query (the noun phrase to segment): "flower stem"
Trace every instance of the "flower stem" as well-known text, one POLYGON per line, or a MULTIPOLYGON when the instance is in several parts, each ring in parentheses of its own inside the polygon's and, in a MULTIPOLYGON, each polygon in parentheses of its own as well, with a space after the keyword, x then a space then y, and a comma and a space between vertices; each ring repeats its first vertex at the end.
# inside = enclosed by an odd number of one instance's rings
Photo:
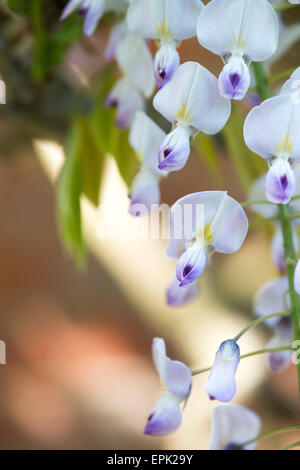
MULTIPOLYGON (((291 314, 293 326, 294 333, 294 337, 295 341, 300 339, 300 297, 296 292, 294 288, 294 277, 295 267, 297 260, 293 237, 292 228, 290 220, 288 220, 288 205, 278 205, 278 211, 281 228, 284 242, 285 256, 286 260, 293 261, 286 263, 286 268, 289 286, 289 291, 291 307, 291 314)), ((297 365, 298 375, 298 379, 299 393, 300 395, 300 364, 297 365)))
POLYGON ((271 437, 275 435, 287 432, 295 431, 299 429, 300 429, 300 425, 292 425, 290 426, 282 427, 271 430, 263 433, 250 440, 245 442, 240 445, 242 448, 254 442, 271 437))
POLYGON ((289 316, 291 312, 287 311, 283 311, 285 312, 280 312, 267 315, 263 317, 261 317, 253 321, 241 330, 233 339, 233 341, 237 342, 246 332, 262 323, 271 318, 281 316, 289 316))
MULTIPOLYGON (((284 242, 285 258, 290 260, 297 261, 293 237, 291 222, 289 219, 289 210, 288 205, 280 205, 278 207, 278 216, 279 218, 284 242)), ((300 339, 300 298, 294 290, 294 277, 295 265, 289 262, 286 265, 287 274, 289 286, 289 292, 291 307, 291 314, 295 341, 300 339)), ((259 94, 262 101, 270 97, 270 91, 268 79, 262 64, 260 63, 253 63, 253 70, 255 75, 257 91, 259 94)), ((300 396, 300 362, 297 366, 299 394, 300 396)), ((290 5, 286 5, 287 8, 290 5)))
MULTIPOLYGON (((273 348, 269 348, 253 351, 249 353, 245 354, 240 357, 240 359, 242 359, 250 357, 257 355, 268 353, 284 351, 292 350, 294 349, 290 346, 280 346, 282 347, 273 348)), ((193 371, 192 372, 192 376, 195 376, 205 372, 207 372, 211 370, 212 366, 211 366, 204 368, 193 371)))
POLYGON ((281 450, 289 450, 296 447, 300 447, 300 441, 299 441, 292 443, 280 449, 281 450))

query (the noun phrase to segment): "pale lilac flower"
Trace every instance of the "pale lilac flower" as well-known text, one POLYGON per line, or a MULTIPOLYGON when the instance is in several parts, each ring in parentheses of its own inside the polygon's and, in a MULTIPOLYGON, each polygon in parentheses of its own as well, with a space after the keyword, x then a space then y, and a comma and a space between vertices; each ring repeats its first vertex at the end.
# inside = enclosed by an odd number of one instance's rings
POLYGON ((137 112, 134 119, 130 132, 129 139, 130 144, 137 154, 142 162, 142 165, 139 172, 134 179, 130 193, 131 202, 129 211, 133 216, 149 214, 153 208, 157 206, 160 202, 160 192, 159 185, 160 179, 167 174, 157 168, 157 153, 165 134, 156 123, 149 118, 144 112, 137 112), (143 210, 139 208, 144 205, 143 210))
POLYGON ((94 33, 101 18, 104 12, 109 10, 124 11, 128 4, 126 0, 70 0, 67 4, 62 13, 60 19, 63 20, 67 17, 77 9, 78 9, 79 15, 85 16, 84 31, 84 35, 90 36, 94 33))
POLYGON ((176 271, 177 279, 182 287, 194 282, 202 273, 207 263, 208 259, 214 252, 227 253, 233 253, 239 250, 245 239, 248 228, 248 220, 244 211, 238 202, 233 199, 224 191, 209 191, 192 194, 184 197, 177 201, 172 208, 171 213, 171 238, 168 250, 168 255, 174 257, 179 257, 176 271))
POLYGON ((107 60, 111 60, 115 58, 117 49, 118 47, 128 34, 128 30, 125 22, 121 21, 113 26, 110 33, 108 43, 105 52, 105 59, 107 60))
POLYGON ((246 119, 244 127, 244 136, 246 144, 251 150, 267 160, 270 166, 269 170, 266 177, 265 196, 268 201, 277 204, 287 204, 295 193, 296 187, 295 175, 291 167, 292 161, 300 161, 300 134, 298 129, 300 117, 300 107, 294 101, 293 94, 287 92, 275 97, 268 99, 258 106, 251 110, 246 119))
POLYGON ((217 353, 205 387, 205 389, 211 400, 218 400, 224 402, 228 402, 232 400, 236 393, 236 387, 235 374, 240 361, 240 349, 237 343, 233 340, 227 340, 222 342, 217 353))
POLYGON ((162 383, 166 390, 161 398, 154 407, 149 417, 145 428, 144 433, 150 435, 166 435, 176 430, 180 425, 182 420, 181 403, 187 400, 191 390, 192 376, 191 372, 187 366, 181 362, 175 360, 171 360, 166 354, 166 349, 164 340, 160 338, 154 338, 152 348, 153 361, 160 377, 162 383))
POLYGON ((105 105, 118 108, 116 121, 116 125, 121 128, 126 128, 130 127, 137 111, 142 111, 145 106, 144 100, 152 95, 155 87, 155 82, 152 72, 152 57, 148 48, 144 40, 129 33, 128 32, 118 44, 115 50, 115 56, 119 67, 122 72, 123 78, 119 79, 107 97, 105 105))
POLYGON ((202 46, 216 54, 220 55, 224 61, 225 65, 219 77, 219 86, 220 92, 225 98, 240 100, 245 96, 250 84, 249 65, 251 61, 260 62, 267 60, 277 49, 279 33, 279 26, 275 10, 267 0, 211 0, 201 12, 198 20, 197 29, 198 40, 202 46))
POLYGON ((180 58, 176 48, 180 41, 196 36, 196 29, 197 19, 203 7, 203 3, 199 0, 133 0, 128 8, 127 17, 128 28, 131 32, 144 38, 158 40, 160 48, 157 52, 154 61, 154 72, 155 78, 159 87, 164 86, 170 79, 179 66, 180 62, 180 58))
MULTIPOLYGON (((253 308, 254 312, 257 316, 262 317, 275 313, 287 311, 290 309, 289 290, 288 281, 286 277, 281 277, 268 282, 258 290, 254 298, 253 308)), ((265 324, 274 331, 274 334, 270 341, 267 343, 266 348, 274 348, 290 345, 293 337, 293 330, 290 316, 278 316, 266 320, 265 324)), ((269 369, 274 372, 278 372, 284 370, 290 363, 292 355, 292 351, 277 351, 268 354, 267 360, 269 369)))
POLYGON ((200 131, 210 135, 218 132, 223 128, 229 117, 231 109, 230 102, 219 95, 217 81, 216 77, 198 63, 192 62, 186 62, 180 66, 171 79, 155 96, 153 102, 154 107, 158 111, 169 121, 173 123, 174 128, 172 132, 166 136, 159 153, 159 168, 169 171, 173 171, 180 170, 185 165, 190 153, 190 144, 189 140, 190 136, 200 131))
MULTIPOLYGON (((276 225, 276 229, 272 238, 271 245, 271 251, 273 262, 280 272, 284 272, 286 268, 286 262, 284 242, 281 227, 276 225)), ((295 224, 293 224, 291 228, 292 228, 294 245, 296 252, 299 248, 299 242, 297 234, 295 230, 295 224)))
POLYGON ((184 287, 180 287, 177 277, 175 277, 167 290, 167 304, 172 307, 180 307, 192 301, 199 295, 200 291, 200 284, 196 281, 184 287))
POLYGON ((298 260, 295 270, 294 277, 294 288, 298 295, 300 295, 300 260, 298 260))
POLYGON ((212 414, 212 425, 211 438, 209 450, 252 450, 256 447, 256 442, 253 442, 244 446, 242 445, 258 436, 261 428, 261 421, 259 417, 255 412, 241 405, 232 404, 230 405, 219 405, 214 408, 212 414))

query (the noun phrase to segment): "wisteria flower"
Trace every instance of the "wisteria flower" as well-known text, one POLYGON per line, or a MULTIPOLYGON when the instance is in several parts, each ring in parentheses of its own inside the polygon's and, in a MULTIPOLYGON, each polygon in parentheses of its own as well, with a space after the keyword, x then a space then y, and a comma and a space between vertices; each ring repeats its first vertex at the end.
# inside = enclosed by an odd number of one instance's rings
POLYGON ((150 213, 152 209, 158 205, 160 201, 160 192, 159 183, 161 178, 167 174, 157 168, 157 153, 161 143, 166 134, 143 112, 137 112, 130 131, 129 142, 142 161, 142 165, 140 170, 133 182, 130 194, 131 202, 129 212, 133 215, 146 215, 150 213))
POLYGON ((167 290, 167 304, 172 307, 180 307, 192 301, 199 295, 200 291, 200 284, 196 281, 184 287, 180 287, 177 277, 175 277, 167 290))
MULTIPOLYGON (((268 282, 258 290, 254 297, 253 310, 258 317, 266 316, 271 314, 289 311, 290 307, 290 303, 288 290, 289 288, 287 277, 281 277, 268 282)), ((274 335, 266 346, 268 348, 274 348, 290 345, 293 337, 293 330, 290 316, 278 316, 266 320, 265 324, 274 331, 274 335)), ((268 354, 268 367, 274 372, 278 372, 289 366, 291 360, 292 352, 287 350, 288 351, 278 351, 268 354)))
POLYGON ((180 62, 180 58, 176 48, 180 41, 196 36, 196 29, 197 19, 204 6, 200 0, 133 0, 130 5, 127 14, 127 21, 129 29, 131 32, 144 38, 158 40, 160 47, 155 56, 154 63, 154 72, 155 78, 159 87, 164 86, 170 79, 179 66, 180 62))
POLYGON ((119 67, 122 72, 123 76, 115 85, 109 94, 105 102, 106 106, 118 108, 116 123, 119 128, 127 128, 131 126, 136 112, 144 110, 144 100, 152 95, 155 87, 155 82, 152 72, 152 57, 145 41, 140 38, 128 33, 117 46, 115 52, 115 56, 119 67))
POLYGON ((300 161, 300 134, 298 129, 300 117, 300 107, 293 101, 293 94, 287 92, 275 97, 269 98, 260 105, 251 110, 246 119, 244 127, 244 136, 246 144, 251 150, 267 160, 270 166, 269 170, 266 177, 265 194, 268 201, 277 204, 287 204, 295 192, 296 184, 295 175, 290 164, 295 161, 300 161))
POLYGON ((251 61, 261 62, 267 60, 277 49, 279 34, 279 26, 275 10, 267 0, 211 0, 200 14, 197 26, 197 34, 200 44, 212 52, 221 56, 225 65, 219 77, 219 87, 221 95, 229 99, 242 100, 249 88, 250 80, 249 65, 251 61))
POLYGON ((99 22, 105 11, 110 10, 123 11, 128 5, 127 0, 70 0, 67 4, 63 11, 60 19, 63 20, 66 18, 78 8, 79 15, 85 16, 84 31, 85 36, 91 36, 95 31, 99 22))
POLYGON ((228 253, 233 253, 239 250, 245 239, 248 229, 248 219, 240 204, 229 196, 225 191, 208 191, 188 195, 178 200, 171 209, 171 238, 168 249, 168 256, 179 257, 176 274, 180 287, 188 286, 201 276, 207 264, 208 259, 213 252, 228 253))
POLYGON ((153 409, 149 417, 145 428, 144 433, 150 435, 165 435, 173 432, 178 428, 182 420, 181 403, 188 399, 191 389, 191 372, 187 366, 183 363, 175 360, 171 360, 166 354, 166 349, 164 340, 160 338, 154 338, 152 348, 153 361, 163 384, 166 389, 162 397, 157 403, 153 409))
POLYGON ((169 171, 174 171, 182 169, 186 163, 190 153, 190 136, 200 131, 209 134, 214 134, 218 132, 223 128, 229 117, 231 110, 230 102, 219 95, 217 81, 216 77, 201 65, 194 62, 186 62, 179 67, 172 78, 155 96, 153 102, 155 109, 161 113, 168 121, 172 122, 174 126, 174 130, 167 135, 161 146, 159 153, 159 168, 169 171))
POLYGON ((128 29, 125 21, 120 21, 113 26, 110 32, 110 33, 107 46, 105 52, 105 59, 107 60, 111 60, 115 58, 117 49, 118 47, 128 34, 128 29))
POLYGON ((211 450, 252 450, 256 447, 256 442, 252 442, 248 444, 243 445, 258 436, 261 428, 261 421, 258 415, 253 411, 241 405, 232 404, 230 405, 219 405, 214 408, 212 414, 212 423, 211 440, 209 448, 211 450))
POLYGON ((232 400, 236 393, 236 387, 235 374, 240 361, 240 349, 237 343, 232 340, 227 340, 222 342, 217 353, 205 387, 205 389, 211 400, 218 400, 224 402, 228 402, 232 400))

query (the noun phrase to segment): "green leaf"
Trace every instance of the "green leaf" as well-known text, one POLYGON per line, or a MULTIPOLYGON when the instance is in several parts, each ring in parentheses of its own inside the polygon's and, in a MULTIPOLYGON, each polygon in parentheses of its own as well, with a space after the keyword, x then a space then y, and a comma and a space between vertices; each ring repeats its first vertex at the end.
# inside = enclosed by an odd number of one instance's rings
POLYGON ((243 129, 245 117, 243 112, 237 104, 232 103, 232 111, 230 119, 222 131, 224 137, 227 150, 235 170, 239 178, 241 185, 247 193, 251 184, 262 172, 266 170, 265 163, 262 158, 251 152, 246 145, 243 136, 243 129))
POLYGON ((80 127, 75 123, 70 136, 66 151, 66 160, 60 175, 56 189, 57 209, 57 217, 59 230, 62 241, 67 251, 75 260, 79 266, 84 266, 85 252, 82 233, 81 222, 81 218, 80 197, 82 188, 81 183, 81 179, 82 163, 78 151, 80 143, 80 127))
POLYGON ((90 118, 80 118, 78 121, 78 125, 80 129, 79 156, 81 163, 81 189, 94 205, 98 206, 100 187, 102 177, 104 161, 105 157, 97 141, 90 118))
POLYGON ((218 148, 215 142, 214 137, 209 135, 199 134, 192 140, 192 144, 193 144, 197 152, 203 159, 205 164, 210 171, 212 175, 215 179, 216 183, 221 183, 221 172, 219 162, 218 148))

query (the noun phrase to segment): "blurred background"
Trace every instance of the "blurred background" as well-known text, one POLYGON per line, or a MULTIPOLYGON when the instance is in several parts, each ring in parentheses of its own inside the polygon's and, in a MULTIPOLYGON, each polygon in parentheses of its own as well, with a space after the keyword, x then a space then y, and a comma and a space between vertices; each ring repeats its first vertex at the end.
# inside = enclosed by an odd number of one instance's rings
MULTIPOLYGON (((99 233, 99 215, 88 189, 81 198, 81 224, 86 242, 86 266, 80 270, 63 247, 62 241, 74 256, 74 244, 78 243, 81 251, 81 235, 57 224, 60 200, 56 190, 58 173, 64 158, 64 148, 76 116, 87 121, 96 111, 97 119, 112 119, 101 111, 108 74, 111 81, 118 77, 116 66, 105 62, 104 53, 110 27, 115 18, 109 15, 103 19, 96 34, 88 39, 81 35, 82 22, 76 15, 63 25, 57 21, 66 1, 29 0, 25 1, 0 2, 0 72, 7 86, 7 103, 0 108, 0 217, 1 221, 0 252, 0 339, 5 341, 7 349, 7 365, 0 365, 0 449, 206 449, 209 443, 211 404, 204 390, 206 374, 195 377, 191 397, 184 413, 183 424, 175 434, 157 439, 142 435, 148 414, 161 392, 159 380, 151 360, 151 341, 154 336, 165 337, 169 357, 184 361, 193 369, 210 365, 220 342, 234 335, 253 318, 251 307, 253 294, 262 284, 278 274, 273 266, 270 254, 270 227, 262 226, 250 232, 242 249, 235 256, 214 256, 214 262, 201 279, 202 294, 194 303, 179 309, 171 309, 165 305, 165 291, 174 274, 175 263, 165 256, 166 240, 101 240, 99 233)), ((249 154, 242 140, 243 119, 252 104, 246 101, 233 108, 233 117, 220 136, 196 143, 185 169, 170 175, 162 184, 162 201, 171 204, 183 195, 200 190, 225 189, 240 202, 245 201, 251 182, 266 168, 259 158, 249 154)), ((300 416, 295 365, 277 375, 267 372, 265 357, 243 359, 237 373, 238 391, 234 401, 252 408, 262 417, 264 430, 283 425, 299 423, 300 416)), ((136 162, 124 168, 122 157, 110 156, 88 140, 84 149, 101 161, 100 201, 113 204, 119 217, 118 208, 126 211, 128 206, 128 184, 136 170, 136 162)), ((299 7, 281 15, 283 48, 268 66, 271 75, 299 65, 300 38, 299 7)), ((217 75, 222 68, 221 60, 201 48, 195 40, 185 41, 180 50, 181 60, 197 60, 217 75)), ((261 325, 240 340, 243 353, 264 347, 271 333, 261 325)), ((300 438, 292 433, 261 442, 260 448, 279 448, 300 438)), ((97 135, 102 135, 101 121, 96 122, 97 135)), ((135 229, 141 222, 132 219, 128 222, 135 229)), ((282 82, 276 80, 272 86, 275 92, 282 82)))

